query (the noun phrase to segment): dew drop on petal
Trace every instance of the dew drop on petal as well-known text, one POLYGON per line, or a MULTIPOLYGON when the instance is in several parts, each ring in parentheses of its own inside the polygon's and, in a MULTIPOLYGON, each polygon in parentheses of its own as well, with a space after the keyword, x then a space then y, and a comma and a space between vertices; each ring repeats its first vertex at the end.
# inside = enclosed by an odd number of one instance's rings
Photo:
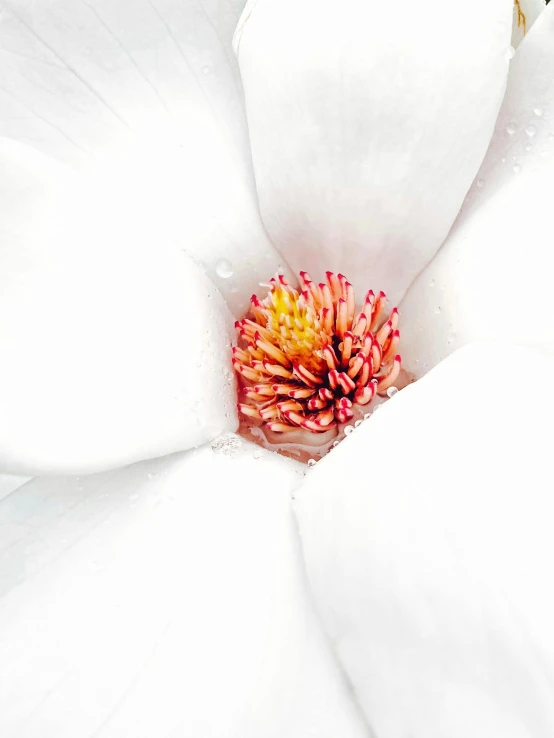
POLYGON ((526 152, 527 151, 528 152, 532 150, 532 146, 531 143, 527 143, 524 148, 526 152))
POLYGON ((517 124, 513 122, 510 122, 506 127, 506 132, 511 136, 515 134, 517 130, 517 124))
POLYGON ((535 136, 537 131, 536 127, 534 125, 530 125, 526 127, 525 132, 527 136, 531 138, 535 136))
POLYGON ((515 163, 512 168, 514 173, 518 174, 521 170, 521 166, 519 163, 515 163))
POLYGON ((219 259, 216 264, 215 269, 218 276, 225 279, 230 278, 234 272, 232 264, 226 259, 219 259))
POLYGON ((357 428, 362 424, 362 420, 360 419, 356 421, 355 420, 354 427, 357 428))
POLYGON ((554 133, 550 133, 548 136, 548 140, 550 141, 554 141, 554 133))
POLYGON ((389 398, 394 396, 394 395, 398 393, 398 388, 392 386, 387 389, 387 395, 389 398))
POLYGON ((515 48, 511 45, 507 50, 505 55, 506 61, 509 61, 514 57, 515 53, 515 48))
POLYGON ((308 458, 307 465, 310 467, 312 467, 316 465, 316 460, 312 458, 310 458, 309 460, 308 458))
POLYGON ((371 416, 371 413, 365 413, 364 416, 364 420, 368 420, 371 416))
POLYGON ((476 185, 478 188, 482 188, 484 185, 484 180, 481 178, 480 178, 476 181, 476 185))
POLYGON ((335 447, 339 446, 340 442, 337 440, 335 440, 332 445, 333 448, 337 448, 335 447))
POLYGON ((538 117, 542 117, 543 114, 543 110, 541 106, 538 105, 534 107, 533 110, 534 115, 538 117))
POLYGON ((210 71, 210 67, 206 65, 204 65, 201 69, 202 73, 204 74, 208 74, 210 71))
POLYGON ((429 283, 429 287, 434 287, 435 285, 435 280, 433 279, 431 279, 429 283))
POLYGON ((434 308, 434 313, 438 315, 439 314, 441 313, 441 308, 442 307, 438 306, 434 308))
POLYGON ((350 425, 347 425, 344 430, 345 435, 349 435, 350 434, 354 431, 354 427, 350 425))
POLYGON ((257 460, 262 458, 264 454, 263 450, 262 449, 258 449, 253 452, 253 458, 257 460))

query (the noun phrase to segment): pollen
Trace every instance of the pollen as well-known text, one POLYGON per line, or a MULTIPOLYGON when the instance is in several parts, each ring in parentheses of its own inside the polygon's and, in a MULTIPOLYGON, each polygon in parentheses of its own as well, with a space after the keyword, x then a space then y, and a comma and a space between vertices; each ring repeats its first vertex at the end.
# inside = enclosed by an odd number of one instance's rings
POLYGON ((369 291, 358 311, 353 287, 343 275, 327 272, 325 282, 316 284, 306 272, 300 272, 300 290, 294 289, 281 274, 266 285, 268 292, 264 300, 252 295, 248 316, 234 324, 238 333, 238 346, 233 348, 233 365, 239 377, 241 399, 238 408, 243 415, 275 432, 284 433, 301 428, 317 434, 353 419, 356 405, 367 406, 377 394, 384 396, 400 374, 401 358, 397 351, 400 337, 398 326, 399 317, 397 307, 388 313, 386 294, 369 291))

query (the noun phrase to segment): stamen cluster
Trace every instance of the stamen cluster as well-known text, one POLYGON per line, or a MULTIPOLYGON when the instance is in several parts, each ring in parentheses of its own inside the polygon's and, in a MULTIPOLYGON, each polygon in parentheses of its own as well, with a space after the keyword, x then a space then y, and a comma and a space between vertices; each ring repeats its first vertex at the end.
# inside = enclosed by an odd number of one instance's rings
POLYGON ((400 371, 401 358, 397 353, 399 339, 397 307, 386 317, 386 296, 382 291, 376 296, 371 290, 367 293, 361 310, 356 314, 354 289, 342 274, 326 273, 326 283, 315 284, 306 272, 300 272, 301 292, 291 286, 282 275, 271 280, 267 297, 261 301, 256 295, 252 296, 249 316, 235 323, 239 338, 239 346, 233 348, 233 365, 240 378, 242 401, 237 407, 243 415, 261 422, 270 430, 284 433, 300 428, 319 433, 354 417, 354 405, 368 405, 376 394, 383 394, 396 380, 400 371))

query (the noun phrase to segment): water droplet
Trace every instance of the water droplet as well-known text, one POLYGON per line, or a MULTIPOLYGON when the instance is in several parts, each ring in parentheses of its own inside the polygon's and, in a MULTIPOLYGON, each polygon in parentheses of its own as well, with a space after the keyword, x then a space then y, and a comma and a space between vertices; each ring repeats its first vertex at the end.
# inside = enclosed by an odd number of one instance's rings
POLYGON ((433 279, 432 278, 429 282, 429 287, 434 287, 435 285, 435 280, 433 279))
POLYGON ((349 435, 350 434, 354 431, 354 427, 350 425, 347 425, 344 430, 345 435, 349 435))
POLYGON ((371 417, 371 413, 365 413, 364 416, 364 420, 366 420, 370 418, 371 417))
POLYGON ((554 141, 554 133, 550 133, 548 136, 548 140, 550 141, 554 141))
POLYGON ((316 460, 312 458, 310 458, 309 460, 308 458, 307 465, 310 467, 312 467, 316 465, 316 460))
POLYGON ((515 48, 511 45, 507 50, 505 56, 507 62, 508 60, 508 62, 514 57, 515 53, 515 48))
POLYGON ((455 334, 452 333, 447 336, 447 345, 451 345, 454 341, 455 337, 455 334))
POLYGON ((398 393, 399 389, 393 386, 392 386, 387 389, 387 395, 389 398, 394 396, 394 395, 398 393))
POLYGON ((356 421, 355 420, 354 427, 357 428, 362 424, 362 420, 360 419, 356 421))
POLYGON ((438 306, 434 308, 434 313, 438 315, 439 314, 441 313, 441 308, 442 307, 438 306))
POLYGON ((332 445, 333 448, 337 448, 335 447, 339 446, 340 442, 341 441, 335 440, 332 445))
POLYGON ((263 450, 262 449, 258 449, 253 452, 253 458, 257 460, 262 458, 264 454, 263 450))
POLYGON ((504 162, 502 163, 506 162, 507 159, 506 156, 504 156, 501 158, 501 162, 504 162))
POLYGON ((521 165, 519 163, 515 163, 512 168, 513 172, 517 174, 520 173, 521 169, 521 165))
POLYGON ((476 181, 476 185, 478 188, 482 188, 484 185, 484 179, 480 178, 476 181))
POLYGON ((535 136, 537 132, 537 130, 535 126, 534 125, 530 125, 525 128, 525 132, 527 136, 531 138, 535 136))
POLYGON ((526 152, 527 151, 528 152, 532 150, 532 145, 531 143, 527 143, 524 148, 526 152))
POLYGON ((228 260, 224 259, 220 259, 216 264, 215 269, 218 276, 225 279, 230 278, 234 272, 232 264, 228 260))
POLYGON ((534 107, 533 110, 534 115, 538 117, 542 117, 543 114, 543 110, 541 106, 538 105, 534 107))
POLYGON ((511 136, 515 134, 517 130, 517 124, 514 122, 510 122, 506 127, 506 132, 511 136))
POLYGON ((210 68, 208 65, 204 65, 201 69, 201 71, 204 73, 202 74, 207 74, 210 72, 210 68))

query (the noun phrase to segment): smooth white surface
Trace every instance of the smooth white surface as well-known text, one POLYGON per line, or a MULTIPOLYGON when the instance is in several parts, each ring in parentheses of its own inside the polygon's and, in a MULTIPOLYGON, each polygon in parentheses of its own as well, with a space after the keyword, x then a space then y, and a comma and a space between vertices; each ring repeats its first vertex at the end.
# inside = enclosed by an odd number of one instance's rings
POLYGON ((443 247, 414 283, 400 306, 402 331, 402 354, 404 366, 419 376, 462 345, 477 339, 504 337, 540 345, 549 352, 554 351, 554 312, 551 299, 554 268, 554 228, 551 215, 554 178, 554 4, 550 5, 532 27, 511 63, 508 87, 491 145, 461 213, 443 247))
POLYGON ((51 160, 23 146, 5 140, 0 143, 0 200, 3 213, 0 228, 0 363, 3 372, 0 387, 0 471, 23 474, 91 472, 195 446, 237 426, 235 387, 230 361, 232 317, 211 281, 170 241, 163 241, 143 223, 125 192, 85 187, 82 181, 51 160))
POLYGON ((24 477, 13 475, 0 474, 0 500, 7 496, 31 479, 28 477, 24 477))
POLYGON ((240 441, 232 434, 209 447, 89 477, 36 479, 0 503, 0 734, 5 738, 153 738, 307 738, 363 738, 367 736, 348 697, 306 596, 289 493, 302 478, 302 466, 240 441))
POLYGON ((3 0, 0 29, 1 79, 0 133, 36 147, 67 162, 81 165, 104 151, 117 151, 134 134, 180 135, 187 141, 190 126, 204 121, 218 131, 240 158, 248 159, 248 142, 241 96, 240 80, 231 48, 231 38, 245 0, 233 0, 217 5, 186 0, 86 0, 76 3, 71 0, 37 3, 32 0, 3 0))
POLYGON ((255 0, 248 3, 233 39, 243 81, 257 187, 263 221, 271 239, 295 270, 306 269, 319 279, 327 269, 343 272, 363 295, 369 288, 385 290, 394 303, 401 298, 410 283, 438 249, 455 218, 486 151, 505 89, 512 20, 512 4, 505 0, 469 0, 455 4, 436 0, 383 2, 347 0, 339 5, 331 0, 255 0))
POLYGON ((93 175, 100 183, 108 181, 133 199, 134 207, 150 220, 152 230, 159 239, 170 238, 199 265, 217 287, 236 318, 243 318, 248 308, 251 295, 261 291, 260 282, 266 283, 278 270, 291 278, 287 263, 270 242, 262 226, 255 193, 240 177, 240 173, 227 148, 204 127, 190 133, 190 140, 178 142, 157 137, 130 142, 129 146, 120 148, 109 160, 96 168, 93 175))
POLYGON ((237 317, 242 312, 259 281, 266 281, 283 261, 266 236, 258 212, 240 79, 230 40, 245 0, 211 3, 194 0, 57 0, 36 3, 32 0, 6 0, 0 11, 0 136, 8 136, 84 170, 99 168, 108 181, 117 181, 120 188, 134 193, 136 209, 154 220, 160 237, 168 233, 213 279, 237 317), (234 277, 221 280, 215 267, 221 258, 233 263, 234 277))
POLYGON ((415 384, 400 392, 310 471, 296 497, 296 509, 310 584, 319 612, 374 732, 381 738, 492 738, 549 738, 554 733, 554 593, 550 585, 554 548, 554 505, 550 425, 554 410, 553 363, 536 354, 509 344, 474 343, 462 349, 415 384), (524 367, 534 378, 526 385, 513 367, 524 367))

